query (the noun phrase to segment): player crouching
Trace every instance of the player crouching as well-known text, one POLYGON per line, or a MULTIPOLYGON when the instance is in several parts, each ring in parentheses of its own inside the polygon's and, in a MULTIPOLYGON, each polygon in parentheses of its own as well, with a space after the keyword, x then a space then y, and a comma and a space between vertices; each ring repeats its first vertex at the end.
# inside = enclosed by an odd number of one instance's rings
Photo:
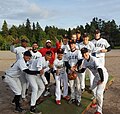
MULTIPOLYGON (((32 71, 28 69, 27 63, 31 58, 32 55, 31 55, 30 51, 25 51, 24 54, 23 58, 20 59, 15 62, 11 67, 11 68, 6 71, 4 81, 9 85, 11 89, 15 94, 14 101, 15 99, 15 107, 16 105, 15 110, 15 112, 22 112, 25 111, 21 108, 20 101, 22 89, 20 79, 19 79, 21 75, 22 72, 26 72, 25 73, 33 75, 40 74, 40 71, 32 71)), ((40 112, 39 114, 41 114, 40 112)))
POLYGON ((56 99, 56 104, 60 105, 61 103, 60 99, 61 101, 61 91, 60 86, 62 80, 64 86, 63 93, 63 98, 67 100, 69 100, 68 91, 68 82, 67 73, 66 72, 64 63, 63 58, 63 53, 64 53, 63 49, 58 49, 57 52, 57 57, 54 62, 55 77, 56 85, 55 93, 56 99))
POLYGON ((82 55, 84 58, 84 60, 83 65, 81 70, 78 71, 83 73, 87 67, 93 74, 94 76, 92 87, 93 88, 91 88, 94 94, 95 99, 96 97, 97 103, 97 109, 95 113, 96 114, 102 114, 103 99, 103 95, 106 84, 108 80, 108 73, 105 67, 102 65, 101 64, 96 57, 91 56, 89 53, 88 49, 86 48, 82 48, 81 51, 82 55))

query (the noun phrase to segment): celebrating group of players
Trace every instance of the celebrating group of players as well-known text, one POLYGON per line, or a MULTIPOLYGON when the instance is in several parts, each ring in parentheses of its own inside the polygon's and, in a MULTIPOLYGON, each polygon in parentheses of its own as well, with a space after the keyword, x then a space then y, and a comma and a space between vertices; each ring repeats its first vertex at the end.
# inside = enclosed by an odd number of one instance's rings
MULTIPOLYGON (((26 91, 30 85, 32 91, 31 93, 30 112, 34 114, 36 114, 36 104, 38 104, 38 102, 42 94, 44 93, 44 96, 48 95, 50 91, 48 86, 50 82, 50 74, 53 74, 56 83, 55 90, 55 101, 57 105, 61 105, 61 95, 63 99, 67 100, 69 104, 75 103, 77 106, 81 106, 81 98, 82 94, 85 90, 85 73, 87 68, 89 72, 90 82, 90 88, 93 92, 94 98, 96 101, 90 106, 95 107, 96 107, 96 111, 95 114, 102 114, 103 96, 104 91, 106 84, 108 80, 108 75, 107 71, 105 67, 105 53, 111 50, 111 48, 107 40, 100 37, 100 30, 96 29, 94 34, 95 38, 91 41, 89 41, 89 35, 88 33, 84 33, 81 39, 81 35, 80 31, 78 31, 69 38, 66 34, 63 36, 62 43, 60 43, 56 38, 56 46, 55 48, 51 47, 53 43, 49 40, 46 41, 46 47, 44 47, 38 50, 38 46, 37 42, 33 42, 32 47, 32 49, 26 49, 28 41, 24 39, 21 40, 21 46, 17 47, 13 46, 19 42, 17 40, 13 42, 10 48, 12 52, 16 53, 16 62, 5 72, 4 81, 10 86, 11 90, 15 93, 15 98, 14 96, 13 102, 15 102, 15 111, 18 112, 22 112, 23 110, 20 104, 20 97, 24 100, 26 99, 26 91), (70 96, 68 96, 68 85, 70 88, 70 96), (61 83, 63 86, 63 93, 61 90, 61 83), (73 75, 74 79, 69 77, 73 75)), ((41 112, 38 113, 41 114, 41 112)))

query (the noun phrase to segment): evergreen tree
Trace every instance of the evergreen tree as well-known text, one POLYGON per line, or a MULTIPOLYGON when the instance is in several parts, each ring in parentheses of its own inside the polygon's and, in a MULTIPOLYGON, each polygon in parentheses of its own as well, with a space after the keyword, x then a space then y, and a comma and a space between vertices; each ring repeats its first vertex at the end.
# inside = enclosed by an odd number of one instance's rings
POLYGON ((8 26, 6 21, 4 20, 2 28, 2 33, 4 37, 7 37, 9 34, 8 26))

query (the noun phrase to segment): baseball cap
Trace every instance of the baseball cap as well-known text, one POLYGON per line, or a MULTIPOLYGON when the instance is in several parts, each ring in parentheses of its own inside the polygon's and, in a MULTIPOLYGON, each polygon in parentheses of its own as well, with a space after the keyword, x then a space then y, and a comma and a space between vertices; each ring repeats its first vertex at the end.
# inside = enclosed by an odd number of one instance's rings
POLYGON ((57 54, 63 54, 64 52, 64 50, 60 48, 57 50, 57 54))
POLYGON ((21 39, 21 42, 25 42, 28 43, 28 40, 26 39, 21 39))
POLYGON ((99 31, 101 30, 97 29, 95 30, 95 34, 97 34, 101 32, 99 31))
POLYGON ((83 35, 83 38, 86 37, 90 36, 89 35, 89 34, 85 32, 83 35))
POLYGON ((73 40, 69 40, 69 42, 67 43, 71 44, 75 44, 77 43, 73 40))
POLYGON ((51 40, 47 40, 46 43, 51 43, 51 40))
POLYGON ((31 57, 32 55, 30 51, 29 50, 24 52, 24 56, 28 56, 31 57))
POLYGON ((82 56, 83 54, 88 52, 88 49, 84 47, 84 48, 81 49, 81 50, 82 56))
POLYGON ((80 30, 76 30, 76 34, 77 33, 81 34, 80 30))
POLYGON ((66 34, 64 34, 63 37, 64 38, 68 39, 68 35, 66 34))

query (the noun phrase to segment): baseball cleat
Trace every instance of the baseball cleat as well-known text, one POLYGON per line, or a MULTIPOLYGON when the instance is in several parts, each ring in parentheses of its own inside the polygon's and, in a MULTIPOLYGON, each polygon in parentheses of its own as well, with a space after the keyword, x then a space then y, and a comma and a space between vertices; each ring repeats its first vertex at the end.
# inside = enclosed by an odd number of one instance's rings
POLYGON ((95 104, 91 104, 90 107, 92 108, 96 108, 97 106, 96 102, 95 104))
POLYGON ((44 93, 44 97, 48 96, 49 94, 50 96, 50 92, 48 91, 47 91, 44 93))
POLYGON ((93 114, 102 114, 100 112, 96 112, 93 114))
POLYGON ((76 100, 76 104, 77 106, 81 106, 81 105, 80 101, 76 100))
POLYGON ((59 105, 61 104, 61 101, 60 100, 56 100, 56 104, 59 105))
POLYGON ((70 100, 70 97, 69 96, 64 96, 63 99, 68 100, 66 101, 70 100))
POLYGON ((21 112, 26 111, 20 107, 16 107, 15 110, 15 112, 21 112))
POLYGON ((71 99, 67 102, 70 104, 74 103, 75 101, 75 99, 71 99))

